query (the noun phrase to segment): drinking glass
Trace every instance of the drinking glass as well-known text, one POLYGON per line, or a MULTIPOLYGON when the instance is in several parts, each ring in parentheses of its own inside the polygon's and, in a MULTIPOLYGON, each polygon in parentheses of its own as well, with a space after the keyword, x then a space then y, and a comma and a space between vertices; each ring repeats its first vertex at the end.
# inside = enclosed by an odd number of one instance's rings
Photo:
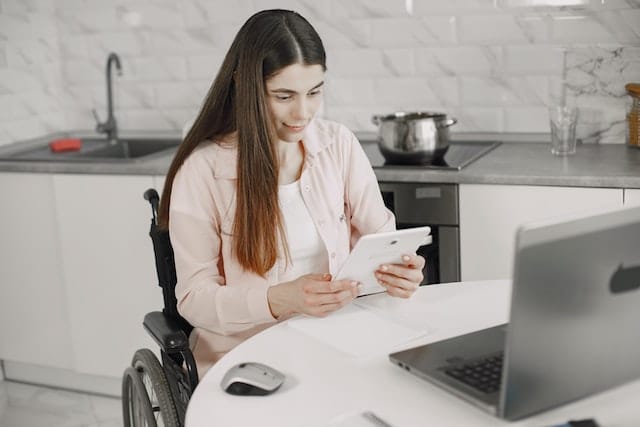
POLYGON ((549 106, 549 116, 551 132, 551 150, 554 155, 562 156, 575 154, 576 150, 576 130, 578 111, 576 107, 563 105, 549 106))

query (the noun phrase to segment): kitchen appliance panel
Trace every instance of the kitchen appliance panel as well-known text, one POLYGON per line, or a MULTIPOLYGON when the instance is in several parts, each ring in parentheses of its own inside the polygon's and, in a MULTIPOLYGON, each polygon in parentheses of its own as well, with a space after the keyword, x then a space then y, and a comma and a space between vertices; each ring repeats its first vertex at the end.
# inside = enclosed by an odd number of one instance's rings
POLYGON ((439 272, 439 283, 445 283, 460 281, 461 276, 460 257, 459 227, 449 227, 443 226, 438 228, 440 235, 438 251, 439 261, 438 260, 439 272))
POLYGON ((432 243, 418 248, 417 253, 425 258, 426 262, 423 272, 424 279, 421 285, 460 281, 458 210, 458 187, 454 184, 439 184, 379 182, 381 193, 386 206, 396 215, 396 225, 398 229, 427 225, 431 227, 432 243))
POLYGON ((458 187, 454 184, 430 184, 408 183, 386 183, 380 182, 380 190, 384 193, 389 193, 393 195, 397 222, 419 225, 424 223, 444 225, 458 225, 458 187))

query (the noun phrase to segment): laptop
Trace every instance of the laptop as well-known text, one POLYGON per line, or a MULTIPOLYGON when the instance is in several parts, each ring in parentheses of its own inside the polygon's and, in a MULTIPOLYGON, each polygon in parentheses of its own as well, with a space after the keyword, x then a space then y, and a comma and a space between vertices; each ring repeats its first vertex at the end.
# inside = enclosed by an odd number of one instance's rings
POLYGON ((640 377, 640 207, 631 207, 524 226, 517 231, 509 323, 456 337, 390 354, 390 360, 404 369, 443 388, 501 418, 516 420, 624 383, 640 377))

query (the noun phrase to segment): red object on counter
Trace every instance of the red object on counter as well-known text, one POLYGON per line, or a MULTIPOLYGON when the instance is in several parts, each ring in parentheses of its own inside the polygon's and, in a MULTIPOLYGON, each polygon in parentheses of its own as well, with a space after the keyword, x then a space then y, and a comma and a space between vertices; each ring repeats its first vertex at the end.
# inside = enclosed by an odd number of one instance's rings
POLYGON ((56 152, 79 151, 82 146, 82 140, 75 138, 64 138, 51 141, 49 144, 50 149, 52 152, 56 152))

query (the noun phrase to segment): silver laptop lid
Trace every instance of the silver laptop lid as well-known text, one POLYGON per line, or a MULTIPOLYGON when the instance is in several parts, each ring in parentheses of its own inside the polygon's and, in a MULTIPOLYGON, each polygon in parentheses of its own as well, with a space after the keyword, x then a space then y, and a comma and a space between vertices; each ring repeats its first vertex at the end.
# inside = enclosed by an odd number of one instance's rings
POLYGON ((518 231, 510 322, 506 342, 499 415, 509 419, 516 419, 608 388, 640 377, 640 207, 589 214, 580 218, 526 225, 518 231))

